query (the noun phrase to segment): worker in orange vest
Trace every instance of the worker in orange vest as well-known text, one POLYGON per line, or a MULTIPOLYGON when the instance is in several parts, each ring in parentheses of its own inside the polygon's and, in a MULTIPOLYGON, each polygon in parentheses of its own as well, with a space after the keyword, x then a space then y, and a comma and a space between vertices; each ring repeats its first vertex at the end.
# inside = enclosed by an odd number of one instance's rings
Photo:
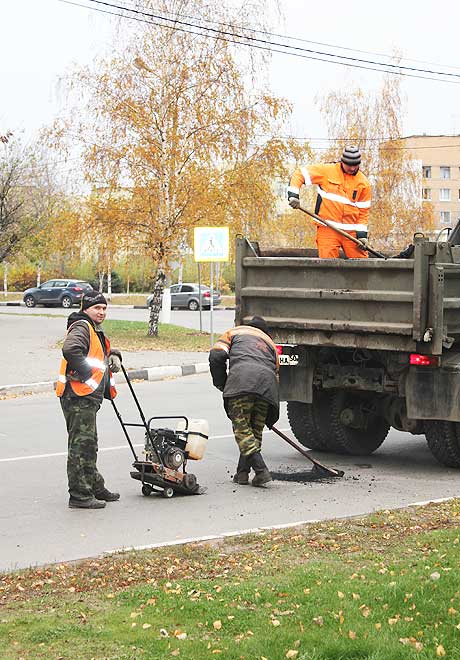
MULTIPOLYGON (((299 192, 302 185, 317 185, 318 193, 315 210, 316 215, 329 221, 338 228, 348 232, 353 237, 360 239, 367 239, 367 227, 371 198, 371 186, 366 176, 360 171, 361 155, 359 148, 355 146, 347 146, 343 151, 340 163, 313 164, 295 169, 288 188, 288 202, 292 208, 299 208, 300 202, 299 192)), ((367 252, 329 227, 322 225, 318 221, 316 241, 320 258, 338 258, 340 247, 348 258, 367 258, 367 252)))
POLYGON ((67 468, 69 497, 69 508, 97 509, 105 508, 106 502, 118 501, 120 494, 109 491, 105 486, 104 479, 96 467, 98 444, 96 416, 104 398, 115 399, 116 392, 113 374, 121 369, 121 352, 111 349, 109 340, 105 336, 101 326, 106 316, 107 302, 102 293, 91 291, 82 297, 80 311, 70 315, 67 324, 67 333, 62 350, 63 355, 56 389, 56 393, 60 400, 68 432, 68 449, 67 468))

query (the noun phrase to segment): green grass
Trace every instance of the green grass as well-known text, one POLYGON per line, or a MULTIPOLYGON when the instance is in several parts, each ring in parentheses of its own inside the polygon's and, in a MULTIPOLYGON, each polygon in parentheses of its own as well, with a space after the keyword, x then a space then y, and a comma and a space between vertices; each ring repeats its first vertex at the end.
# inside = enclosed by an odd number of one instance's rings
POLYGON ((0 657, 4 660, 47 660, 61 658, 76 660, 157 660, 174 657, 198 660, 219 657, 231 660, 281 660, 289 656, 298 660, 398 660, 408 658, 460 658, 459 500, 405 511, 383 512, 366 518, 320 524, 229 540, 213 546, 199 545, 146 551, 6 575, 0 581, 0 657))
POLYGON ((176 351, 209 351, 210 347, 209 334, 170 324, 160 324, 158 337, 147 337, 148 322, 133 321, 105 320, 103 326, 105 332, 110 339, 112 345, 122 350, 128 350, 137 351, 141 350, 176 351))

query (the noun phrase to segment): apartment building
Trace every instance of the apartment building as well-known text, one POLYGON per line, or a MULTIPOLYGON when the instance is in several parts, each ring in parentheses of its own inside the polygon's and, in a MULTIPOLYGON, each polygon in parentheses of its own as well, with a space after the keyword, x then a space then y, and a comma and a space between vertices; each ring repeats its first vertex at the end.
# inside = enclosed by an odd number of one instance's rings
POLYGON ((422 201, 428 201, 433 205, 436 228, 453 227, 460 218, 460 135, 415 135, 403 138, 404 146, 411 151, 412 155, 418 162, 422 175, 422 184, 421 195, 422 201))

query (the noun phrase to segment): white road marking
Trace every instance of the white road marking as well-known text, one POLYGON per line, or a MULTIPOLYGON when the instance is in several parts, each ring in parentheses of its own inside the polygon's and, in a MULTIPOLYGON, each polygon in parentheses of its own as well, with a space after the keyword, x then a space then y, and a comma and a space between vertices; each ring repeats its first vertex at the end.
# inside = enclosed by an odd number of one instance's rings
MULTIPOLYGON (((66 457, 68 452, 58 452, 54 453, 35 455, 20 456, 0 459, 0 463, 13 462, 38 459, 60 457, 66 457)), ((116 446, 99 448, 99 452, 115 451, 122 450, 129 448, 128 444, 116 446)), ((225 434, 227 435, 212 436, 208 437, 210 441, 215 440, 228 438, 232 438, 234 434, 225 434)), ((136 444, 132 446, 137 448, 145 446, 142 444, 136 444)), ((284 432, 290 429, 280 429, 284 432)))

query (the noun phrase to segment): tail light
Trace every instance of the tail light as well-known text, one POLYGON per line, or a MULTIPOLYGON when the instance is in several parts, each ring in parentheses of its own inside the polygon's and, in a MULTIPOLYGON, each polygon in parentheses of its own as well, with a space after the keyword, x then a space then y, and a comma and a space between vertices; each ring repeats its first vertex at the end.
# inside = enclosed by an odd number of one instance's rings
POLYGON ((276 345, 276 351, 278 355, 282 355, 283 353, 283 346, 281 345, 276 345))
POLYGON ((410 355, 410 364, 417 366, 435 366, 435 367, 439 366, 439 359, 437 356, 427 355, 414 353, 410 355))
POLYGON ((84 290, 80 287, 76 287, 77 286, 73 287, 69 287, 70 290, 77 292, 81 292, 84 290))
POLYGON ((210 298, 210 293, 209 291, 205 291, 203 295, 206 298, 210 298))

